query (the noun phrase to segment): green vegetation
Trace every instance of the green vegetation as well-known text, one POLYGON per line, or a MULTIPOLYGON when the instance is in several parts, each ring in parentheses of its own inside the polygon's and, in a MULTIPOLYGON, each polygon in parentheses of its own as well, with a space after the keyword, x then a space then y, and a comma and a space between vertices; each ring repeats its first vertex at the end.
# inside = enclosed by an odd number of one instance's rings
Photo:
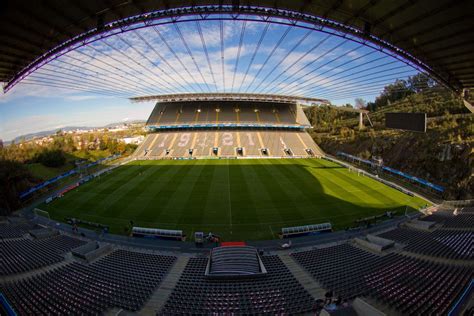
POLYGON ((25 166, 18 162, 5 160, 0 158, 0 215, 5 216, 10 214, 14 210, 18 209, 21 205, 21 204, 18 198, 19 193, 25 190, 33 184, 36 179, 31 174, 25 166))
POLYGON ((370 127, 366 120, 366 129, 358 130, 358 118, 356 114, 343 112, 327 107, 307 107, 306 112, 314 128, 311 133, 316 142, 328 153, 335 154, 340 150, 369 160, 373 156, 382 157, 386 165, 441 185, 447 189, 442 198, 447 199, 474 199, 474 179, 472 175, 474 164, 474 116, 464 106, 458 96, 421 76, 414 76, 405 81, 400 80, 386 87, 383 92, 375 101, 367 104, 374 127, 370 127), (385 129, 385 116, 386 112, 418 112, 427 113, 428 119, 427 133, 420 133, 385 129))
POLYGON ((330 221, 337 230, 352 226, 355 219, 381 214, 392 209, 404 213, 407 205, 412 210, 426 204, 424 200, 406 195, 365 176, 361 176, 329 161, 318 159, 249 159, 245 160, 223 160, 137 161, 118 168, 113 172, 92 181, 67 194, 62 198, 40 207, 50 213, 51 218, 63 221, 67 216, 110 225, 112 233, 123 233, 131 219, 138 226, 178 229, 183 229, 189 237, 196 231, 211 231, 222 236, 226 240, 270 239, 275 237, 282 227, 320 223, 330 221))
POLYGON ((60 167, 64 165, 66 161, 65 153, 60 149, 46 149, 40 152, 39 152, 35 158, 35 162, 36 161, 42 164, 43 166, 55 168, 60 167))
POLYGON ((25 167, 30 171, 33 176, 39 179, 44 179, 44 180, 52 178, 62 173, 66 172, 72 168, 72 166, 68 164, 64 165, 60 167, 47 167, 43 165, 40 163, 31 163, 29 164, 25 164, 25 167))
MULTIPOLYGON (((59 131, 54 135, 21 142, 17 144, 15 143, 0 149, 0 168, 13 169, 0 173, 0 183, 8 185, 6 191, 1 193, 0 213, 6 215, 23 206, 17 194, 39 183, 75 168, 77 163, 85 163, 109 156, 116 153, 120 153, 124 156, 131 154, 138 145, 122 143, 119 139, 127 136, 139 134, 139 129, 114 133, 106 131, 80 134, 75 135, 59 131)), ((55 183, 55 185, 62 185, 78 179, 74 176, 55 183)), ((88 170, 89 174, 102 168, 103 166, 97 166, 88 170)))

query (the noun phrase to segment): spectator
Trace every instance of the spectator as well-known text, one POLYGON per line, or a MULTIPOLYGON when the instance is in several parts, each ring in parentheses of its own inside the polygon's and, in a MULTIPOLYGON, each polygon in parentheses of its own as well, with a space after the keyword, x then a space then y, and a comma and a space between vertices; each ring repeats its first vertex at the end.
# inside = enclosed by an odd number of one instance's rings
POLYGON ((328 291, 327 293, 326 291, 324 304, 327 305, 331 303, 332 301, 333 293, 332 291, 328 291))

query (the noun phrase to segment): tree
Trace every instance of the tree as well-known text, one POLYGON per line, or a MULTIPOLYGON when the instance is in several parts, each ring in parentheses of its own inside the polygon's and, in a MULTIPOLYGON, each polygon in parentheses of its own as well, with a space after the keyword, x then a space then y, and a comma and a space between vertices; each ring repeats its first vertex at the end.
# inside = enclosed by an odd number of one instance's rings
POLYGON ((436 83, 433 79, 426 75, 422 73, 420 73, 415 75, 408 78, 408 87, 409 87, 411 91, 418 93, 420 92, 424 92, 430 89, 436 85, 436 83))
POLYGON ((59 167, 64 165, 66 161, 66 158, 63 151, 58 149, 53 149, 51 150, 47 149, 43 151, 36 157, 36 160, 45 166, 50 167, 59 167))
POLYGON ((35 179, 27 168, 21 163, 9 160, 0 159, 0 215, 5 216, 11 214, 11 212, 17 209, 21 206, 21 202, 19 198, 19 193, 27 189, 35 179))

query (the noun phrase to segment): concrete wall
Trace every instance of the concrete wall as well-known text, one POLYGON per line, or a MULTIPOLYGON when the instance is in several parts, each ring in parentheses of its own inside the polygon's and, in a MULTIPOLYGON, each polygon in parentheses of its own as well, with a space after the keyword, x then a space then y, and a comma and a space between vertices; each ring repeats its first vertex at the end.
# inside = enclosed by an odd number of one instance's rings
POLYGON ((371 316, 386 316, 386 314, 377 309, 362 299, 357 297, 354 301, 352 306, 358 315, 371 316))
POLYGON ((406 223, 406 226, 409 227, 416 229, 428 231, 435 226, 436 222, 424 221, 417 220, 413 220, 406 223))
POLYGON ((368 241, 364 239, 360 238, 355 238, 354 241, 359 245, 368 249, 378 252, 382 252, 382 246, 368 241))
POLYGON ((373 235, 368 234, 366 237, 368 241, 381 246, 383 251, 394 246, 395 244, 395 242, 391 240, 380 237, 373 235))

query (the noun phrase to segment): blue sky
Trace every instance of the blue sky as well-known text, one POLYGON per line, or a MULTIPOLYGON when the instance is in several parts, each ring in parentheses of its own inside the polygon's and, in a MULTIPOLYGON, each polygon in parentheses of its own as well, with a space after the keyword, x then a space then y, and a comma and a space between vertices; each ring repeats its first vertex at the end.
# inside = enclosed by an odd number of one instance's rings
POLYGON ((222 23, 218 21, 197 22, 193 21, 145 28, 106 38, 70 52, 44 66, 32 74, 6 94, 0 96, 0 139, 8 140, 23 134, 68 126, 101 126, 108 123, 147 118, 153 107, 153 103, 130 103, 127 97, 143 95, 191 92, 248 92, 286 94, 326 98, 337 104, 352 103, 357 96, 371 101, 386 84, 416 73, 413 68, 389 56, 352 41, 323 33, 290 26, 258 22, 228 21, 222 23))

